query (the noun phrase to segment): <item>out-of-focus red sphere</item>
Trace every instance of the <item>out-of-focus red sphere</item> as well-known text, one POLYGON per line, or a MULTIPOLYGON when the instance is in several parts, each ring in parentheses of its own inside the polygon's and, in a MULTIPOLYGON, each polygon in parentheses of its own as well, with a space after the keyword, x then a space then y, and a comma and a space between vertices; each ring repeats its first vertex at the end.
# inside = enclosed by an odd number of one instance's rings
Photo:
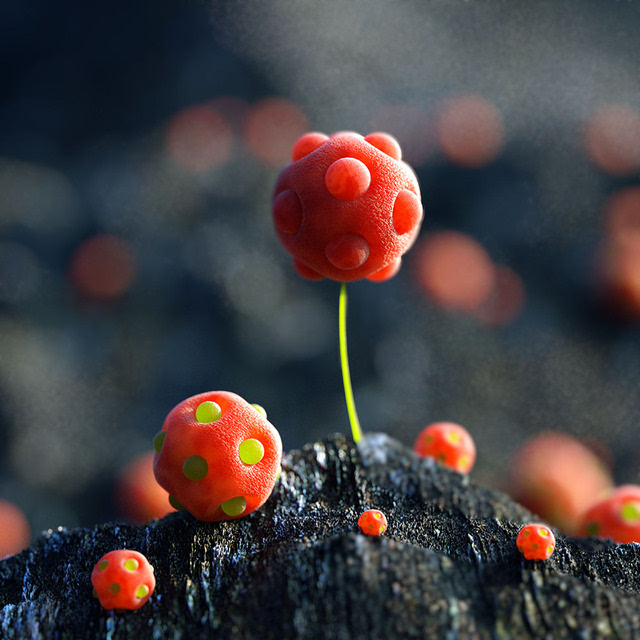
POLYGON ((100 234, 84 240, 78 247, 72 257, 69 270, 69 277, 77 292, 82 296, 91 300, 106 301, 111 301, 123 295, 130 287, 135 277, 136 269, 136 261, 132 250, 128 243, 123 239, 110 234, 100 234))
POLYGON ((141 525, 145 524, 151 520, 160 518, 176 510, 169 504, 169 494, 156 480, 153 470, 153 464, 155 452, 151 451, 133 459, 123 468, 118 477, 114 493, 114 501, 121 514, 133 523, 141 525))
POLYGON ((25 515, 19 507, 4 499, 0 499, 0 559, 16 554, 28 547, 31 541, 31 531, 29 523, 25 515))
POLYGON ((509 267, 502 265, 494 265, 494 285, 488 297, 474 312, 474 316, 489 326, 500 327, 508 325, 516 319, 524 307, 526 295, 524 284, 518 274, 509 267))
POLYGON ((504 129, 501 115, 497 107, 483 97, 471 94, 455 96, 444 101, 439 107, 436 125, 437 140, 442 151, 449 161, 460 166, 470 168, 479 168, 492 162, 501 152, 504 142, 504 129))
POLYGON ((584 132, 584 144, 587 155, 598 168, 607 173, 618 176, 627 175, 632 173, 640 168, 640 114, 625 105, 611 104, 603 107, 594 112, 587 120, 584 132))
POLYGON ((208 104, 202 104, 185 108, 174 115, 169 122, 166 131, 166 147, 172 160, 182 168, 196 172, 203 172, 225 163, 229 160, 232 151, 234 140, 232 129, 227 121, 218 110, 208 104))
POLYGON ((419 240, 414 250, 413 263, 413 273, 420 287, 431 302, 441 307, 466 312, 474 312, 487 300, 493 289, 495 281, 495 270, 491 259, 483 247, 471 237, 463 233, 455 231, 443 231, 430 234, 419 240))
POLYGON ((262 100, 251 107, 244 122, 244 139, 247 146, 259 161, 270 166, 277 167, 289 160, 291 149, 296 141, 309 129, 309 123, 307 117, 297 105, 290 101, 280 97, 269 97, 262 100))
POLYGON ((613 486, 613 481, 608 470, 592 451, 570 435, 559 432, 545 432, 531 439, 520 448, 510 461, 510 481, 508 490, 514 499, 568 535, 574 534, 578 529, 582 515, 595 500, 613 486))

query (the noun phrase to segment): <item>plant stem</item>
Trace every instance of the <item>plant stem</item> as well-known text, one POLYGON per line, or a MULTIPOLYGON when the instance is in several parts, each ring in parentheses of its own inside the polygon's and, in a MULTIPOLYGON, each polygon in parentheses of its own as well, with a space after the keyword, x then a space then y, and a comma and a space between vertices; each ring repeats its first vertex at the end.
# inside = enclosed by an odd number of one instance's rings
POLYGON ((342 282, 341 287, 339 301, 339 332, 340 354, 344 391, 348 414, 354 442, 358 443, 362 437, 362 433, 355 405, 351 381, 349 366, 347 346, 347 325, 346 321, 347 313, 347 297, 346 282, 342 282))

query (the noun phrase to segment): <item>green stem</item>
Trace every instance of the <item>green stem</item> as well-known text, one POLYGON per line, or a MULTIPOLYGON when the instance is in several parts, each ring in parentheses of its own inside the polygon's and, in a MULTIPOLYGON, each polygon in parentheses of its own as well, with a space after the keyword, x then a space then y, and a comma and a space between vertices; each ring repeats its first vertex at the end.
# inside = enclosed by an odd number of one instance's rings
POLYGON ((342 282, 339 300, 339 332, 340 354, 344 391, 348 414, 354 442, 358 443, 362 437, 362 433, 355 405, 350 374, 347 347, 347 325, 346 321, 347 313, 347 297, 346 282, 342 282))

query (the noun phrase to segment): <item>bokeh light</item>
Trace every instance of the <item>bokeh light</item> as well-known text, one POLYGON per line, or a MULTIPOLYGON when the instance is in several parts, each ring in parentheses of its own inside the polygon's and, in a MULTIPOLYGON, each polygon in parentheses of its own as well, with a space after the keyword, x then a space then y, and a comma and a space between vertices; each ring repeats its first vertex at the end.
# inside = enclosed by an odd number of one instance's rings
POLYGON ((480 168, 492 162, 500 153, 504 144, 504 128, 501 115, 496 106, 486 99, 478 95, 469 94, 454 96, 442 102, 439 106, 436 121, 436 135, 441 150, 451 163, 466 168, 480 168))
POLYGON ((634 186, 622 189, 613 193, 609 198, 605 206, 604 213, 604 225, 607 235, 611 238, 616 238, 623 239, 629 235, 640 236, 640 186, 634 186))
POLYGON ((623 238, 616 237, 604 239, 598 249, 595 260, 596 278, 596 285, 605 308, 614 316, 622 320, 640 320, 640 235, 631 235, 623 238))
POLYGON ((515 453, 510 463, 508 492, 520 503, 568 535, 576 534, 582 515, 592 503, 613 486, 613 479, 599 458, 587 446, 568 434, 560 432, 544 432, 530 439, 515 453))
POLYGON ((24 513, 18 506, 4 499, 0 499, 0 560, 6 557, 18 553, 30 545, 31 538, 31 531, 29 523, 24 513))
POLYGON ((123 295, 129 288, 134 280, 136 269, 135 256, 129 244, 121 238, 108 234, 100 234, 87 239, 74 251, 69 270, 69 276, 76 290, 80 295, 89 299, 100 301, 111 301, 123 295))
POLYGON ((619 104, 610 104, 600 108, 590 115, 586 122, 584 132, 584 142, 585 150, 591 160, 598 168, 607 173, 616 176, 624 176, 632 173, 640 168, 640 114, 630 107, 619 104))
POLYGON ((169 122, 166 129, 166 146, 172 160, 178 165, 188 170, 198 172, 207 171, 228 161, 232 153, 234 142, 233 132, 225 117, 211 104, 202 104, 185 108, 174 115, 169 122))
POLYGON ((493 286, 489 295, 474 312, 474 316, 489 326, 501 327, 511 324, 521 313, 525 304, 526 294, 524 283, 518 274, 512 269, 504 265, 495 265, 493 286))
POLYGON ((168 492, 157 483, 153 470, 154 452, 152 451, 136 457, 128 462, 121 470, 118 476, 114 491, 114 501, 120 514, 135 524, 142 525, 153 519, 160 518, 176 510, 170 505, 168 492))
POLYGON ((264 99, 254 104, 247 115, 244 128, 244 138, 248 147, 258 160, 266 165, 276 167, 285 163, 289 160, 292 148, 298 138, 310 128, 308 118, 298 106, 291 101, 281 97, 272 96, 264 99))
POLYGON ((441 231, 432 233, 422 238, 412 252, 413 272, 419 286, 430 301, 438 306, 457 311, 472 312, 476 310, 486 301, 494 286, 495 278, 494 266, 486 250, 469 235, 455 231, 441 231))

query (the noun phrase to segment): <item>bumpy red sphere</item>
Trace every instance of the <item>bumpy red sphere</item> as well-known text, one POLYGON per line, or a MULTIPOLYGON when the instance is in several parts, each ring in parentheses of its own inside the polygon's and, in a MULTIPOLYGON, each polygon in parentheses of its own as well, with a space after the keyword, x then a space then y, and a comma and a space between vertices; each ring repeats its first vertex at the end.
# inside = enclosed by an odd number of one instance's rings
POLYGON ((386 517, 381 511, 374 509, 368 509, 361 514, 358 521, 358 524, 361 530, 365 535, 378 536, 382 534, 386 530, 388 525, 386 517))
POLYGON ((326 277, 343 283, 368 278, 373 281, 384 281, 396 274, 400 267, 401 257, 412 245, 418 233, 423 214, 418 183, 413 170, 401 160, 400 146, 390 134, 376 132, 364 137, 352 132, 340 132, 328 137, 324 134, 314 132, 303 135, 293 147, 291 163, 282 171, 276 185, 273 200, 273 217, 276 230, 282 243, 293 258, 295 268, 301 276, 313 280, 326 277))
POLYGON ((623 485, 612 491, 605 497, 599 500, 588 509, 583 516, 579 534, 586 536, 593 535, 604 538, 609 538, 618 543, 640 542, 640 486, 634 485, 623 485))
POLYGON ((103 556, 96 564, 91 575, 91 580, 95 594, 99 599, 101 605, 106 609, 123 609, 134 610, 143 606, 149 599, 155 588, 155 579, 152 567, 145 556, 137 551, 127 550, 114 550, 103 556))
POLYGON ((531 523, 522 528, 518 534, 516 541, 517 548, 524 556, 528 560, 546 560, 554 553, 556 543, 554 535, 550 528, 541 523, 531 523))
POLYGON ((172 506, 185 509, 200 521, 215 521, 240 518, 259 508, 270 496, 278 476, 282 454, 282 443, 278 431, 266 418, 263 408, 250 404, 234 393, 223 391, 212 391, 193 396, 178 404, 168 415, 161 430, 154 439, 155 454, 154 471, 158 483, 170 493, 172 506))
POLYGON ((474 441, 466 429, 456 423, 448 422, 438 422, 427 426, 419 434, 414 444, 414 451, 421 457, 430 457, 459 473, 466 474, 470 472, 475 462, 476 452, 474 441))

